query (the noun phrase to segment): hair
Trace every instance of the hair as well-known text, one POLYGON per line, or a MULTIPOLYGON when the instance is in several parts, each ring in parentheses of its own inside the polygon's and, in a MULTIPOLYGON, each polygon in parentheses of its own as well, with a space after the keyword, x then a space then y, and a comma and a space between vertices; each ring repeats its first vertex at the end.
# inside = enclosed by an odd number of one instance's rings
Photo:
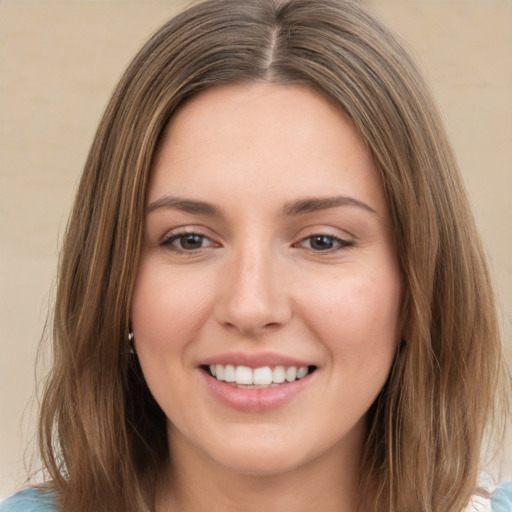
POLYGON ((495 395, 503 367, 498 319, 488 268, 454 156, 436 106, 420 73, 398 40, 356 0, 207 0, 187 9, 164 25, 142 48, 121 79, 102 118, 87 159, 68 226, 61 255, 53 329, 54 363, 43 395, 39 435, 42 458, 63 511, 83 512, 104 509, 114 512, 133 512, 151 506, 156 477, 169 458, 165 416, 148 391, 137 359, 129 354, 130 305, 144 228, 146 192, 152 162, 161 134, 177 109, 192 96, 210 87, 262 82, 309 87, 338 108, 364 139, 378 168, 392 218, 403 285, 402 340, 386 384, 368 413, 368 431, 360 467, 361 490, 372 496, 375 509, 397 512, 424 511, 448 512, 461 511, 477 488, 480 452, 486 429, 495 414, 495 395))

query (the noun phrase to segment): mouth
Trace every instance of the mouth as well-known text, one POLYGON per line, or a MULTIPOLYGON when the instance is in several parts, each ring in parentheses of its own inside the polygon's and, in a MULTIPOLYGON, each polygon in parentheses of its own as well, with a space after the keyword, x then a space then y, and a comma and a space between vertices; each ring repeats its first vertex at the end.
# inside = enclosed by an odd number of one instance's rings
POLYGON ((317 367, 313 365, 307 366, 264 366, 253 368, 241 365, 224 364, 216 364, 212 365, 204 365, 200 367, 206 374, 218 381, 228 384, 234 388, 259 390, 278 387, 298 381, 315 372, 317 367))

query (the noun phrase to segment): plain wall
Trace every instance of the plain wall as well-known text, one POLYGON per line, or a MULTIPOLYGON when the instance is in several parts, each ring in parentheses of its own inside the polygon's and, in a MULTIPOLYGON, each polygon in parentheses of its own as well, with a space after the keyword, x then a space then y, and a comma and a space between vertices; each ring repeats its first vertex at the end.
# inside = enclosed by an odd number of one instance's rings
MULTIPOLYGON (((151 33, 186 2, 180 1, 74 0, 60 1, 38 0, 0 0, 0 498, 5 497, 21 485, 25 476, 23 461, 26 445, 33 449, 36 404, 28 405, 35 390, 35 362, 37 347, 52 298, 58 252, 77 181, 97 124, 114 85, 132 56, 151 33)), ((502 304, 507 351, 511 353, 512 281, 512 46, 512 0, 368 0, 375 11, 407 41, 407 45, 428 74, 453 140, 474 205, 477 218, 489 251, 502 304)))

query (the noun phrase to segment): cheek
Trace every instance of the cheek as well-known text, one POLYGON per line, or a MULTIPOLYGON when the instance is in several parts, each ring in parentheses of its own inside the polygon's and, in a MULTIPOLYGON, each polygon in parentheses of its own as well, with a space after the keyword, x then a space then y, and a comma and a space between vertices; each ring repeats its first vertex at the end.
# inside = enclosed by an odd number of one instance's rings
POLYGON ((186 345, 205 320, 208 299, 205 295, 207 287, 201 285, 201 279, 182 272, 171 272, 166 265, 156 265, 143 261, 139 269, 132 301, 131 320, 135 336, 136 347, 141 356, 146 352, 159 352, 159 356, 164 356, 166 352, 172 352, 186 345))
POLYGON ((169 418, 175 418, 181 414, 191 400, 189 387, 186 381, 191 378, 188 372, 193 370, 190 347, 197 332, 207 320, 207 308, 206 287, 199 285, 205 281, 200 276, 188 275, 184 272, 172 272, 168 265, 155 263, 149 258, 142 261, 139 269, 132 299, 131 322, 135 338, 135 347, 145 380, 154 397, 169 418))
POLYGON ((379 272, 369 270, 359 273, 355 271, 331 280, 329 287, 316 286, 312 282, 307 288, 309 293, 304 298, 303 315, 307 322, 309 328, 313 331, 329 353, 333 365, 342 367, 344 374, 348 371, 360 374, 369 374, 376 371, 387 373, 392 361, 400 334, 399 329, 399 321, 401 305, 401 286, 398 272, 393 266, 387 271, 383 270, 379 272))

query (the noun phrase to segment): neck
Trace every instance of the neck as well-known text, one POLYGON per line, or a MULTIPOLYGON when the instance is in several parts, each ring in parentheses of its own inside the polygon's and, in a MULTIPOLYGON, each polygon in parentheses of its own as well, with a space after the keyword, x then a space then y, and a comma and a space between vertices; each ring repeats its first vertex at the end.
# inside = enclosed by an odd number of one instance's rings
POLYGON ((250 474, 238 472, 219 464, 187 443, 171 443, 172 463, 163 474, 157 490, 156 508, 157 512, 204 512, 214 510, 218 512, 262 512, 281 512, 288 509, 297 512, 323 511, 350 512, 362 511, 363 507, 359 502, 357 471, 361 454, 362 438, 361 432, 357 429, 348 441, 345 437, 343 446, 328 449, 326 453, 295 468, 288 468, 283 472, 268 474, 250 474))

